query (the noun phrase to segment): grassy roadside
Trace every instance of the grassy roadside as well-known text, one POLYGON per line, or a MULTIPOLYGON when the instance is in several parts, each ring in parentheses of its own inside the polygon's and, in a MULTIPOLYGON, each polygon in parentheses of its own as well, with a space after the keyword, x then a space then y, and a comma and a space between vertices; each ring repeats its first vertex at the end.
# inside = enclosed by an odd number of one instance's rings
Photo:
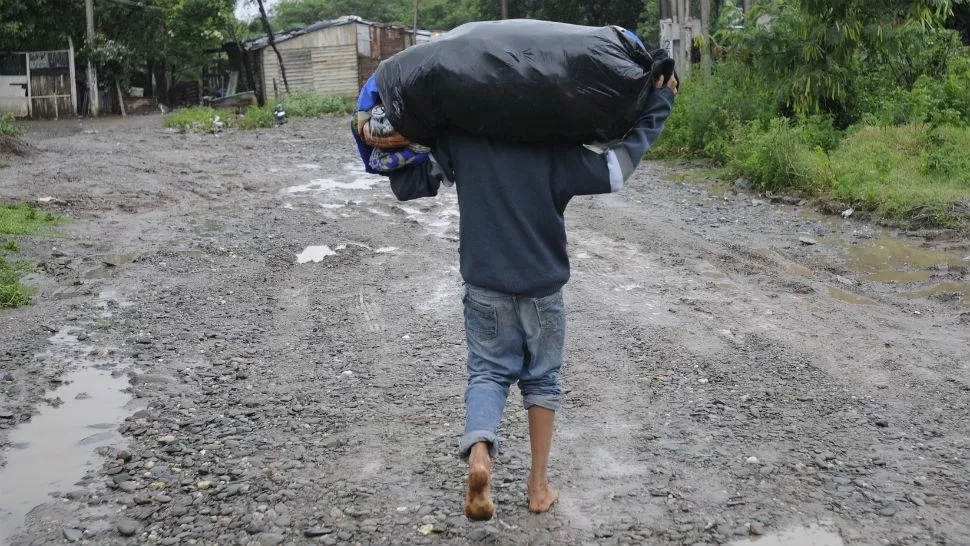
POLYGON ((771 123, 767 129, 759 129, 741 135, 728 151, 726 165, 731 175, 746 178, 759 190, 815 197, 918 227, 970 228, 970 128, 916 124, 893 126, 862 126, 850 128, 831 149, 825 149, 812 132, 787 123, 771 123))
POLYGON ((51 213, 39 210, 26 204, 0 204, 0 308, 10 308, 30 304, 31 290, 19 281, 25 273, 31 272, 33 268, 25 262, 16 260, 8 261, 8 254, 19 252, 19 247, 13 236, 50 234, 52 226, 62 223, 64 219, 51 213))
POLYGON ((839 210, 850 208, 882 217, 902 225, 970 230, 970 127, 921 122, 893 125, 861 123, 841 131, 833 128, 831 121, 821 117, 791 119, 763 116, 743 122, 734 118, 735 112, 720 105, 707 106, 704 97, 687 96, 679 98, 663 134, 647 158, 676 160, 704 158, 722 167, 720 178, 745 178, 756 191, 816 198, 839 210))
MULTIPOLYGON (((164 127, 176 128, 183 132, 212 132, 218 129, 234 127, 244 129, 271 128, 275 123, 274 110, 277 103, 271 102, 262 107, 249 107, 243 115, 237 116, 231 109, 216 109, 208 107, 192 107, 180 109, 166 116, 164 120, 164 127)), ((317 117, 335 114, 348 114, 352 111, 354 104, 350 99, 304 92, 289 95, 280 101, 288 117, 295 118, 317 117)))

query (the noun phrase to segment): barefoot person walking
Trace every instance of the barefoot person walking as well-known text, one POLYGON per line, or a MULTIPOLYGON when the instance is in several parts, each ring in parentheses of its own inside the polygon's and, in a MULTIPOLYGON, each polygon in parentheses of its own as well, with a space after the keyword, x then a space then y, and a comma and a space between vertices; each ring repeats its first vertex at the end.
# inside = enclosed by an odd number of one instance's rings
POLYGON ((458 450, 469 466, 465 512, 472 521, 492 519, 495 509, 491 496, 491 462, 499 452, 498 428, 511 384, 518 384, 528 416, 532 461, 528 482, 528 508, 535 513, 549 511, 560 493, 549 484, 547 473, 555 416, 561 401, 560 371, 564 357, 565 317, 561 289, 570 276, 563 211, 573 196, 607 193, 619 190, 660 133, 671 110, 677 87, 675 76, 659 78, 635 127, 616 145, 599 151, 578 145, 556 144, 512 144, 464 134, 450 134, 439 137, 432 147, 432 161, 390 173, 391 188, 400 201, 436 195, 441 184, 457 184, 460 218, 460 271, 465 282, 464 317, 468 350, 465 431, 458 450))

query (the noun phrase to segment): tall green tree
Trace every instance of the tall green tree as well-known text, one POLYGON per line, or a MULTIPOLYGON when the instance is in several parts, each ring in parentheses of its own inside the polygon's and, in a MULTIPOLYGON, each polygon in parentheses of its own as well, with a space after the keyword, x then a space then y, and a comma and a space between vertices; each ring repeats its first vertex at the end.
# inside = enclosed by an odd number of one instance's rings
POLYGON ((0 51, 19 51, 61 49, 66 48, 69 35, 73 38, 77 47, 81 46, 80 39, 84 34, 84 3, 70 0, 0 0, 0 51))
POLYGON ((863 64, 879 59, 885 60, 885 54, 902 51, 904 42, 913 40, 907 33, 914 28, 926 30, 941 26, 953 13, 954 0, 765 0, 755 5, 748 16, 745 31, 732 37, 735 56, 778 83, 779 99, 793 110, 805 112, 830 112, 838 117, 847 115, 847 106, 852 100, 852 85, 863 64))

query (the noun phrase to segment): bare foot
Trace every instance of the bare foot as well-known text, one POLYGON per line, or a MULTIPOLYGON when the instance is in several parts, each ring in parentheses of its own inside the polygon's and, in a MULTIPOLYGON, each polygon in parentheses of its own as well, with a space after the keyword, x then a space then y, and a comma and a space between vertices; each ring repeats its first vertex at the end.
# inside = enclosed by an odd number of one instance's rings
POLYGON ((551 509, 559 497, 559 491, 551 487, 546 479, 534 480, 530 476, 528 480, 528 488, 529 510, 534 513, 542 513, 551 509))
POLYGON ((469 457, 469 469, 465 507, 465 514, 472 521, 482 521, 492 519, 496 508, 491 498, 491 486, 490 463, 487 449, 477 449, 476 444, 469 457))

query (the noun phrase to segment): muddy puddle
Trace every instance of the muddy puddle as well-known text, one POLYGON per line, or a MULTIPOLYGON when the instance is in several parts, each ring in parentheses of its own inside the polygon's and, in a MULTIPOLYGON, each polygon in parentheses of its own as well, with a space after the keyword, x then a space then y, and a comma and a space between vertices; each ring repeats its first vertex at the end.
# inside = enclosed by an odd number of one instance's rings
MULTIPOLYGON (((970 281, 966 280, 966 272, 970 267, 970 257, 933 248, 923 248, 915 240, 897 237, 884 232, 877 237, 849 243, 840 235, 829 236, 818 239, 820 246, 835 249, 838 258, 859 280, 895 286, 900 295, 913 299, 930 297, 957 301, 965 305, 970 305, 970 281)), ((874 303, 839 289, 832 289, 830 295, 839 300, 855 304, 869 304, 874 303)))
MULTIPOLYGON (((117 429, 126 417, 144 406, 124 391, 128 386, 127 375, 110 349, 79 341, 78 336, 85 330, 71 326, 62 328, 50 338, 48 350, 36 357, 71 364, 69 370, 60 377, 60 386, 44 395, 51 403, 41 406, 39 413, 10 432, 4 455, 6 463, 0 470, 0 544, 4 544, 24 522, 24 517, 36 506, 50 501, 52 493, 64 493, 84 488, 77 484, 87 471, 99 467, 102 459, 94 451, 101 447, 122 445, 123 439, 117 429)), ((107 288, 99 293, 98 300, 102 319, 110 319, 114 307, 128 307, 132 305, 117 289, 107 288)))
POLYGON ((800 527, 761 536, 753 536, 749 539, 731 542, 729 546, 749 546, 753 545, 762 546, 845 546, 839 533, 814 526, 800 527))
POLYGON ((57 407, 48 406, 26 423, 13 430, 9 437, 10 447, 5 452, 6 464, 0 471, 0 544, 10 537, 23 522, 25 516, 32 508, 49 500, 52 493, 81 489, 76 484, 88 470, 101 464, 94 452, 97 447, 118 445, 123 441, 117 426, 135 409, 128 394, 121 390, 128 386, 124 378, 113 378, 110 371, 83 365, 64 376, 62 385, 47 396, 64 402, 57 407))
MULTIPOLYGON (((878 239, 844 246, 843 250, 848 266, 866 281, 904 285, 909 289, 901 293, 908 298, 942 297, 952 297, 966 305, 970 303, 970 282, 954 280, 948 273, 952 271, 961 272, 970 266, 970 262, 965 257, 933 249, 921 248, 904 239, 896 239, 885 236, 878 239)), ((963 277, 958 273, 955 277, 958 279, 963 277)))

